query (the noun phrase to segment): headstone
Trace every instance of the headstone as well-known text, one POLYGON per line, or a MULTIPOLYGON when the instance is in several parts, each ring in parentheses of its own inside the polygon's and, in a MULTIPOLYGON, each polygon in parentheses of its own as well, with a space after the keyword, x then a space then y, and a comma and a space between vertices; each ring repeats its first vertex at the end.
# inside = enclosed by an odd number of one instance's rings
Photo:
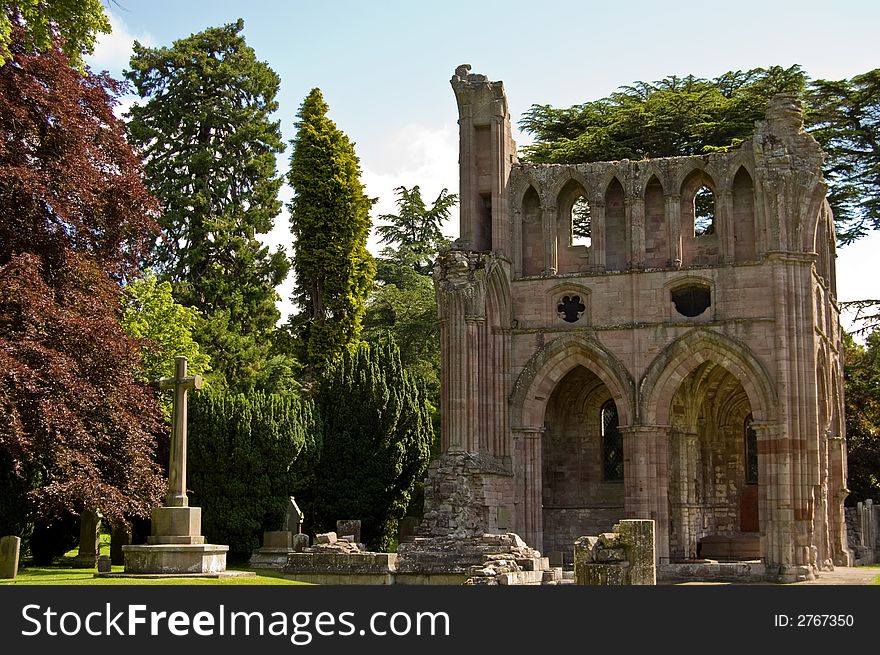
POLYGON ((80 537, 78 553, 73 562, 74 566, 80 568, 95 568, 100 551, 100 513, 93 509, 85 509, 80 516, 80 537))
POLYGON ((306 534, 300 533, 298 534, 294 534, 292 538, 292 549, 296 552, 301 552, 310 546, 309 536, 306 534))
POLYGON ((100 555, 97 562, 98 572, 101 573, 110 573, 112 569, 112 564, 110 555, 100 555))
POLYGON ((316 535, 316 544, 333 544, 337 542, 337 532, 329 532, 327 533, 321 533, 316 535))
POLYGON ((0 579, 14 579, 17 574, 19 562, 21 539, 16 536, 6 536, 0 539, 0 579))
POLYGON ((415 530, 419 523, 419 519, 411 516, 401 518, 398 524, 398 543, 407 543, 412 541, 415 535, 415 530))
POLYGON ((124 562, 123 546, 132 544, 132 531, 130 526, 126 524, 118 526, 111 526, 110 558, 113 565, 122 565, 124 562))
POLYGON ((361 542, 361 520, 338 520, 336 526, 336 534, 344 536, 351 537, 350 541, 356 544, 361 542))
POLYGON ((289 497, 289 501, 282 530, 290 532, 294 534, 298 534, 302 532, 302 526, 304 519, 304 515, 297 505, 293 496, 289 497))

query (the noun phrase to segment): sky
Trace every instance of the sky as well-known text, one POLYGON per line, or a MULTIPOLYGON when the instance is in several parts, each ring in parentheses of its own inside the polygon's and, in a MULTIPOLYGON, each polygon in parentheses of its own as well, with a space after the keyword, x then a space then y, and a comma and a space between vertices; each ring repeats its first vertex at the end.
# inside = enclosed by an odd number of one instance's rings
MULTIPOLYGON (((652 81, 674 74, 714 77, 728 71, 799 63, 812 79, 845 79, 880 66, 879 4, 853 0, 784 2, 743 0, 725 3, 686 0, 671 3, 637 0, 623 2, 487 0, 483 1, 317 0, 104 0, 114 31, 100 39, 89 65, 120 78, 128 64, 133 41, 159 48, 198 31, 244 19, 246 41, 281 77, 278 114, 285 142, 293 138, 296 112, 311 88, 320 87, 336 125, 354 141, 368 195, 377 199, 372 215, 395 213, 394 188, 418 184, 429 202, 444 188, 458 193, 457 109, 449 80, 458 64, 470 63, 473 71, 504 82, 517 144, 530 142, 515 126, 532 103, 566 107, 602 97, 635 80, 652 81)), ((838 250, 838 300, 880 298, 877 282, 880 231, 838 250)), ((264 240, 289 249, 290 235, 285 212, 264 240)), ((279 288, 282 315, 291 312, 289 280, 279 288)), ((444 230, 452 238, 458 235, 457 211, 444 230)), ((290 146, 278 159, 279 172, 287 173, 290 146)), ((293 191, 285 185, 281 198, 288 201, 293 191)), ((375 237, 369 247, 379 252, 375 237)))

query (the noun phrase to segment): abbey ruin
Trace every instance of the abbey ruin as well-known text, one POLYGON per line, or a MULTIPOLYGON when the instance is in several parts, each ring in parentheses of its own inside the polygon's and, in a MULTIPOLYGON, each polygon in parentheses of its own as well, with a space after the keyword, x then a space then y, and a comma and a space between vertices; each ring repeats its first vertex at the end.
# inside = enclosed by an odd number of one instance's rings
POLYGON ((834 230, 821 169, 824 154, 804 129, 801 107, 793 96, 776 96, 752 138, 730 151, 710 155, 567 165, 526 164, 518 162, 504 87, 463 65, 451 79, 459 109, 461 236, 439 259, 435 274, 441 325, 442 369, 442 457, 432 465, 426 485, 425 534, 463 536, 512 531, 533 547, 571 561, 573 544, 578 537, 607 531, 621 518, 654 519, 657 563, 686 562, 708 557, 764 561, 769 578, 787 581, 806 578, 848 560, 843 511, 846 483, 840 327, 835 289, 834 230))

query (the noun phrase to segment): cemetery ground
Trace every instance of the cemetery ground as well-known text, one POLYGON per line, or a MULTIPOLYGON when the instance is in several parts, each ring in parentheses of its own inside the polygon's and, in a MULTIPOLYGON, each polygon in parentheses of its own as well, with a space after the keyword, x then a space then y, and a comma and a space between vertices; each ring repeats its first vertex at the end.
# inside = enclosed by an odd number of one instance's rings
MULTIPOLYGON (((15 579, 0 580, 0 585, 200 585, 234 585, 238 586, 301 585, 305 583, 284 579, 279 572, 231 567, 231 570, 254 571, 256 577, 192 578, 139 579, 133 578, 95 578, 95 568, 77 568, 71 565, 78 548, 74 548, 58 558, 49 566, 34 566, 26 565, 21 567, 15 579)), ((101 547, 100 554, 108 555, 110 551, 110 534, 101 534, 101 547)), ((123 572, 124 566, 112 566, 112 572, 123 572)))

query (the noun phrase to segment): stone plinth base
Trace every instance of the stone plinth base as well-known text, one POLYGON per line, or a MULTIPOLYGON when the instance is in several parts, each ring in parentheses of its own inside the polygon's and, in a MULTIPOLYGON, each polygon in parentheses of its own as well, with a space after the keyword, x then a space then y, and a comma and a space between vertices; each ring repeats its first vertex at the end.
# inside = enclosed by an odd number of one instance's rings
POLYGON ((252 577, 256 577, 257 573, 246 571, 224 571, 215 573, 194 573, 172 574, 140 574, 120 572, 96 573, 94 577, 99 578, 117 578, 140 579, 188 579, 192 578, 209 579, 214 579, 252 577))
POLYGON ((123 547, 125 566, 125 573, 144 574, 219 573, 225 571, 228 546, 208 544, 165 544, 129 545, 123 547))
POLYGON ((146 542, 151 545, 171 544, 176 545, 204 545, 204 538, 201 534, 201 507, 159 507, 152 510, 151 521, 151 535, 146 542))
POLYGON ((254 551, 248 563, 250 567, 258 569, 265 569, 282 571, 287 565, 289 556, 296 553, 295 551, 286 549, 276 549, 263 547, 254 551))

